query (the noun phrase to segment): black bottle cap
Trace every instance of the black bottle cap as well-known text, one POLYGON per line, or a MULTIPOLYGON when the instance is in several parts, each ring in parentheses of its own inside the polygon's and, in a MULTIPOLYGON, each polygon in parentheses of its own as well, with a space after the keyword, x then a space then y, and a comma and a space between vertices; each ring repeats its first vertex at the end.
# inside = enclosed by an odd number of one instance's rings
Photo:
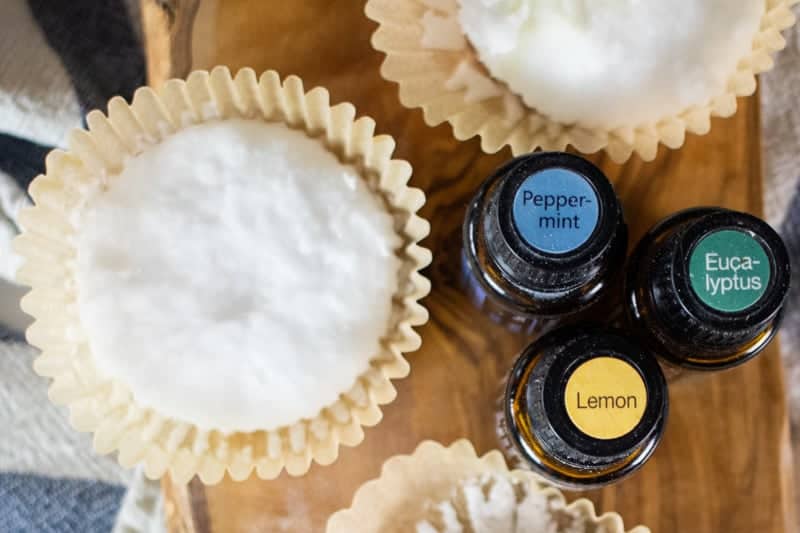
POLYGON ((601 472, 589 484, 599 484, 626 475, 643 464, 654 450, 663 432, 668 412, 668 398, 666 381, 655 358, 633 341, 615 331, 586 328, 562 328, 544 336, 524 350, 512 371, 506 395, 506 414, 507 426, 514 440, 525 451, 524 455, 552 477, 575 483, 577 478, 572 479, 550 463, 554 462, 582 472, 601 472), (511 405, 524 404, 523 412, 514 417, 511 405), (542 458, 542 453, 551 458, 550 462, 542 458), (528 431, 535 443, 525 435, 528 431))
MULTIPOLYGON (((588 281, 596 279, 600 272, 621 265, 627 246, 627 231, 620 204, 608 179, 596 166, 578 156, 557 152, 542 152, 518 158, 499 170, 501 185, 493 188, 486 199, 481 227, 489 257, 495 266, 516 289, 539 301, 547 301, 548 293, 562 297, 566 291, 592 290, 585 287, 588 281)), ((592 295, 585 295, 584 300, 591 300, 592 295)))
POLYGON ((748 214, 717 208, 696 212, 704 214, 691 219, 663 243, 656 252, 652 266, 653 270, 650 287, 651 295, 661 322, 675 335, 687 344, 707 347, 711 349, 742 345, 755 339, 780 313, 790 285, 790 264, 787 250, 779 235, 763 220, 748 214))

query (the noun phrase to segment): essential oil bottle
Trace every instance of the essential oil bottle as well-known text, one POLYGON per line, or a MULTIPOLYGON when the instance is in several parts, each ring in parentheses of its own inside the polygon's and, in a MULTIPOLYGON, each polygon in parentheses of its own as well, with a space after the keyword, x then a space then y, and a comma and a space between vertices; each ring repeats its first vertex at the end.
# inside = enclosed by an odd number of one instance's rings
POLYGON ((537 323, 537 318, 562 316, 580 311, 596 301, 620 272, 626 255, 628 234, 619 201, 608 179, 596 166, 578 156, 557 152, 541 152, 516 158, 500 168, 486 180, 467 208, 463 230, 464 249, 463 268, 468 290, 474 302, 496 320, 520 330, 537 323))
POLYGON ((516 466, 527 466, 558 486, 580 490, 604 486, 624 478, 642 466, 654 452, 663 434, 668 412, 668 399, 666 382, 656 359, 636 343, 615 331, 565 327, 546 334, 523 351, 508 378, 499 415, 499 431, 502 445, 516 466))
POLYGON ((783 305, 790 283, 790 266, 788 253, 780 237, 767 223, 752 215, 719 208, 704 207, 685 210, 666 218, 649 231, 637 246, 630 260, 625 285, 627 318, 632 329, 643 344, 664 361, 688 369, 714 371, 741 364, 759 354, 775 335, 781 320, 783 305))

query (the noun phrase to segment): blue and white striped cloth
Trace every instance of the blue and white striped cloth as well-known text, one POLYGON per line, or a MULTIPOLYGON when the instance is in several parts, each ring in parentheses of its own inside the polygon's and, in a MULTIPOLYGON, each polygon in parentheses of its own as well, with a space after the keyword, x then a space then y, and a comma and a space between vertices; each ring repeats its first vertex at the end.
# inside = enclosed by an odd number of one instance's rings
POLYGON ((16 218, 20 208, 30 202, 25 192, 31 179, 44 170, 44 157, 53 147, 63 147, 68 130, 81 126, 85 111, 104 107, 108 99, 117 93, 129 98, 135 88, 145 83, 144 55, 138 31, 136 2, 121 0, 72 0, 68 2, 47 0, 0 0, 0 532, 138 532, 163 530, 157 484, 145 482, 140 474, 123 470, 112 457, 99 456, 92 451, 91 436, 70 429, 65 409, 55 407, 47 398, 47 382, 31 371, 36 351, 25 343, 21 334, 28 320, 19 310, 18 301, 24 290, 11 282, 18 262, 10 249, 10 241, 17 232, 16 218))
MULTIPOLYGON (((28 320, 18 311, 18 300, 24 290, 11 282, 17 263, 9 244, 17 231, 16 220, 19 209, 29 202, 25 191, 31 179, 43 171, 44 156, 51 148, 63 146, 67 131, 81 125, 85 111, 104 107, 109 97, 119 94, 129 98, 135 88, 144 83, 144 61, 137 20, 137 0, 0 0, 0 532, 150 532, 164 529, 157 485, 143 481, 141 474, 123 471, 113 458, 98 456, 92 452, 90 436, 71 430, 65 412, 47 400, 47 381, 34 375, 31 367, 36 350, 25 344, 21 334, 28 320)), ((800 31, 789 34, 789 48, 778 57, 776 69, 762 78, 763 118, 766 171, 766 210, 769 221, 782 232, 795 261, 793 285, 783 336, 792 405, 794 435, 800 431, 800 195, 797 188, 800 166, 800 31)))

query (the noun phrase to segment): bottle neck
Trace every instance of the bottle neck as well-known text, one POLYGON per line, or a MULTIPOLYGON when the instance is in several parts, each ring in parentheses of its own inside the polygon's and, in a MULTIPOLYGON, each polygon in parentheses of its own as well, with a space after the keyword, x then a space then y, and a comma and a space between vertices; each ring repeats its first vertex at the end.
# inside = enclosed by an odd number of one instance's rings
POLYGON ((780 267, 787 255, 780 239, 767 224, 752 216, 717 208, 702 208, 676 214, 660 224, 645 237, 634 253, 629 276, 629 300, 646 308, 633 313, 635 319, 647 320, 651 316, 659 323, 653 327, 646 324, 640 325, 659 341, 659 352, 678 364, 699 368, 722 368, 742 362, 759 352, 774 333, 788 286, 788 258, 783 272, 780 267))
POLYGON ((519 159, 516 165, 507 166, 488 180, 478 195, 477 238, 485 246, 487 258, 506 284, 525 297, 542 302, 542 307, 559 314, 561 301, 565 309, 574 310, 595 298, 599 289, 607 284, 610 271, 621 267, 627 246, 627 232, 619 203, 609 182, 599 170, 585 160, 566 154, 543 153, 519 159))
MULTIPOLYGON (((655 448, 663 431, 667 410, 666 388, 663 376, 655 360, 628 340, 616 334, 578 328, 567 328, 550 333, 523 352, 509 378, 505 400, 505 422, 510 441, 516 445, 520 454, 539 471, 563 485, 584 488, 606 484, 625 476, 643 464, 655 448), (614 391, 621 392, 616 397, 618 402, 637 399, 642 411, 637 411, 635 419, 616 419, 621 424, 628 424, 620 434, 596 436, 590 435, 596 428, 577 426, 582 423, 569 411, 567 394, 574 394, 576 390, 588 393, 574 408, 590 410, 599 407, 606 409, 608 414, 616 408, 623 410, 611 414, 626 416, 624 410, 631 405, 595 406, 599 398, 608 398, 614 391), (601 385, 605 378, 608 394, 591 395, 589 389, 601 385), (639 385, 627 390, 622 382, 632 375, 639 385), (619 372, 609 379, 606 370, 618 367, 619 372), (604 367, 599 374, 592 374, 595 362, 604 367), (578 390, 569 388, 579 381, 578 390), (583 371, 591 375, 578 376, 583 371)), ((594 416, 590 413, 583 420, 591 424, 594 416)))

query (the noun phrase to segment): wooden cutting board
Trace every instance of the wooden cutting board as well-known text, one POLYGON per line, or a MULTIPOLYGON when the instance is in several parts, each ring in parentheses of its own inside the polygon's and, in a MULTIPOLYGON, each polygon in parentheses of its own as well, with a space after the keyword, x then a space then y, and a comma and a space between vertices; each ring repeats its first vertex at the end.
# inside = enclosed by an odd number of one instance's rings
MULTIPOLYGON (((410 161, 415 170, 412 184, 425 190, 428 199, 422 214, 432 222, 431 236, 423 243, 434 251, 434 262, 426 272, 434 287, 425 302, 432 319, 421 331, 423 348, 410 356, 411 376, 397 383, 398 399, 384 409, 384 421, 366 431, 366 440, 354 449, 343 449, 339 460, 330 467, 313 466, 307 477, 231 482, 205 488, 197 479, 187 487, 164 481, 170 529, 176 532, 322 531, 329 514, 348 505, 357 486, 378 475, 383 461, 394 454, 411 452, 423 438, 448 443, 460 437, 469 437, 481 453, 495 448, 493 399, 499 382, 528 338, 509 333, 485 318, 471 304, 458 284, 460 228, 466 203, 480 182, 510 155, 507 150, 495 155, 482 154, 478 141, 456 142, 448 125, 430 128, 424 124, 420 110, 407 110, 399 104, 396 87, 378 75, 382 56, 368 44, 376 25, 364 17, 362 0, 200 1, 196 22, 191 20, 198 0, 142 1, 152 83, 168 75, 185 75, 186 65, 201 69, 224 63, 233 70, 246 66, 302 76, 308 88, 321 84, 331 90, 332 102, 351 101, 361 113, 376 118, 378 132, 392 134, 397 141, 396 156, 410 161)), ((646 524, 656 533, 784 533, 794 525, 794 502, 784 380, 776 342, 762 356, 745 366, 704 379, 684 382, 671 389, 671 415, 664 441, 650 462, 638 473, 619 485, 587 494, 601 511, 618 510, 629 525, 646 524)), ((742 100, 739 113, 730 120, 714 120, 710 136, 690 137, 680 152, 662 149, 656 162, 644 163, 637 158, 620 167, 601 155, 591 158, 610 175, 622 200, 634 242, 652 223, 681 208, 699 205, 719 205, 759 214, 763 208, 758 100, 742 100)))

